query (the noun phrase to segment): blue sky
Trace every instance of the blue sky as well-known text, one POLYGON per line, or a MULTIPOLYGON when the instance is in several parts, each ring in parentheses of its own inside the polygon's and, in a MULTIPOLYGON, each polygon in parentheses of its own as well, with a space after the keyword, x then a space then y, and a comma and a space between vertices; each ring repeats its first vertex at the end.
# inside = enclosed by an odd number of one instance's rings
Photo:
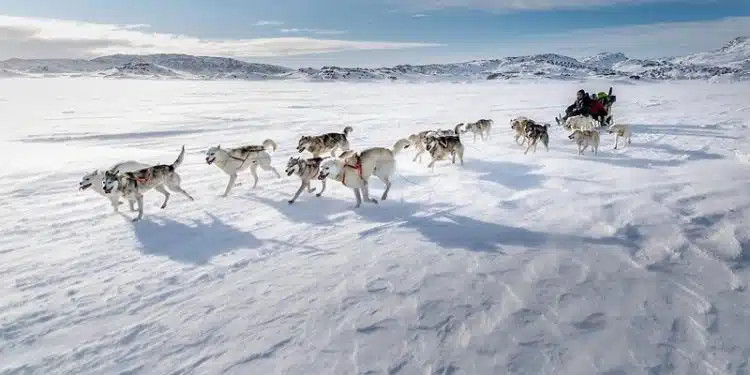
POLYGON ((750 0, 243 0, 63 0, 0 0, 0 58, 90 57, 110 53, 139 53, 172 52, 229 56, 251 61, 275 63, 290 66, 318 66, 326 64, 370 66, 449 62, 535 53, 555 52, 580 57, 602 51, 616 51, 643 58, 692 53, 717 48, 735 36, 750 35, 750 0))

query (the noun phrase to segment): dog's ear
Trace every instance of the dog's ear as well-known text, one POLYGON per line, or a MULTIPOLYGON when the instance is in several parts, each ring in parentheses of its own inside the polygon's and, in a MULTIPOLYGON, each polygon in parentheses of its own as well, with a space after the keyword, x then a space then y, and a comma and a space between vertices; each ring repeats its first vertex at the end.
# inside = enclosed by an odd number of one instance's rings
POLYGON ((92 173, 92 174, 96 175, 100 174, 99 173, 98 169, 95 169, 92 173))

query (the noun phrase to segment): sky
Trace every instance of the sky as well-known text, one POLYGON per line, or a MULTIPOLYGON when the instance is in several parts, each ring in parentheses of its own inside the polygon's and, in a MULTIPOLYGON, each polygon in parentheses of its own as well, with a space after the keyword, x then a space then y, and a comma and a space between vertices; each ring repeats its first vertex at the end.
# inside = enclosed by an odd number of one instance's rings
POLYGON ((716 49, 737 36, 750 36, 750 0, 156 0, 0 0, 0 60, 11 58, 88 58, 117 53, 177 53, 233 57, 247 61, 278 64, 290 67, 317 67, 328 65, 367 67, 454 62, 540 53, 559 53, 578 58, 601 52, 622 52, 631 57, 648 58, 682 55, 716 49))

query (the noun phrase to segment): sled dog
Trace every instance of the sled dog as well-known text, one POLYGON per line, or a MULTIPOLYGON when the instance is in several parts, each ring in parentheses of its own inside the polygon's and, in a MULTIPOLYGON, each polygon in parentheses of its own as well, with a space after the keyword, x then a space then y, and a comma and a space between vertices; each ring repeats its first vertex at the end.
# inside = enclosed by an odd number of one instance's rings
POLYGON ((514 141, 519 145, 523 145, 527 140, 526 135, 526 128, 528 123, 533 123, 533 121, 528 118, 524 116, 520 116, 510 120, 511 129, 515 131, 514 141), (522 142, 519 144, 518 142, 519 138, 522 138, 522 142))
MULTIPOLYGON (((295 174, 300 178, 301 184, 292 199, 287 202, 290 204, 294 203, 306 186, 308 193, 312 193, 317 189, 311 187, 311 181, 318 177, 320 170, 320 166, 324 158, 315 158, 303 159, 299 157, 289 157, 285 171, 288 176, 295 174)), ((319 193, 316 194, 316 197, 320 197, 326 189, 326 179, 321 180, 322 188, 319 193)))
POLYGON ((354 130, 350 125, 344 128, 343 133, 328 133, 316 136, 303 136, 299 139, 297 149, 300 154, 306 150, 308 150, 315 157, 319 157, 326 152, 331 152, 331 157, 335 156, 334 152, 337 148, 344 152, 350 150, 350 145, 348 139, 349 134, 354 130))
POLYGON ((415 134, 411 134, 407 139, 415 150, 416 154, 412 162, 419 160, 420 164, 422 159, 422 154, 426 151, 425 144, 427 134, 435 131, 427 130, 415 134))
POLYGON ((631 137, 632 133, 630 127, 626 124, 617 124, 610 126, 608 130, 609 134, 615 133, 616 137, 615 142, 614 149, 618 149, 618 141, 621 136, 627 141, 627 144, 631 144, 631 137))
POLYGON ((464 129, 463 133, 472 132, 474 137, 474 143, 477 139, 478 134, 482 140, 490 139, 491 133, 491 128, 494 122, 493 120, 489 119, 481 119, 477 121, 472 123, 467 123, 464 129))
POLYGON ((460 138, 459 132, 464 123, 456 125, 454 132, 457 135, 447 136, 443 136, 431 134, 427 134, 425 141, 426 150, 430 153, 432 160, 427 167, 432 169, 434 172, 434 165, 436 161, 444 159, 449 155, 452 157, 452 163, 455 164, 456 159, 456 155, 458 155, 461 165, 465 164, 463 161, 464 147, 460 138))
POLYGON ((170 165, 161 164, 129 172, 120 173, 117 169, 105 171, 105 175, 102 184, 103 191, 108 194, 116 190, 124 197, 130 201, 137 201, 139 214, 133 221, 137 221, 143 218, 143 193, 151 189, 155 189, 165 195, 165 199, 161 207, 162 209, 166 208, 170 195, 165 186, 174 192, 178 192, 184 195, 192 201, 195 199, 180 187, 181 179, 176 170, 183 162, 185 151, 184 144, 176 161, 170 165))
POLYGON ((593 130, 599 128, 599 122, 592 117, 580 115, 575 115, 577 116, 572 116, 567 119, 564 125, 565 128, 569 130, 593 130))
POLYGON ((395 156, 404 149, 410 147, 410 142, 406 139, 399 139, 391 149, 380 147, 369 148, 359 153, 352 151, 343 152, 339 157, 326 160, 321 163, 318 180, 330 179, 341 182, 343 185, 352 189, 356 200, 355 208, 359 208, 363 200, 369 202, 377 204, 378 200, 370 198, 368 180, 373 174, 385 183, 386 187, 380 199, 385 201, 390 190, 392 176, 395 171, 396 163, 395 156))
POLYGON ((208 165, 214 164, 229 176, 229 181, 222 196, 226 197, 234 186, 239 172, 249 168, 254 180, 253 188, 256 187, 259 179, 257 172, 258 167, 264 170, 273 172, 277 178, 282 178, 278 172, 271 164, 271 157, 267 150, 277 150, 277 145, 272 139, 267 139, 260 145, 248 145, 240 147, 227 149, 223 149, 218 145, 207 150, 205 160, 208 165))
MULTIPOLYGON (((119 205, 121 204, 119 192, 115 190, 109 194, 105 193, 102 186, 102 182, 104 177, 104 172, 97 169, 92 172, 84 175, 79 183, 79 189, 81 192, 90 188, 95 192, 110 200, 111 206, 116 213, 119 209, 119 205)), ((124 172, 130 172, 149 167, 149 165, 131 160, 118 163, 107 169, 110 170, 118 170, 124 172)), ((132 201, 128 201, 131 211, 135 211, 135 209, 132 201)))
POLYGON ((591 146, 593 152, 596 156, 598 153, 598 149, 600 141, 600 133, 596 130, 575 130, 572 134, 568 136, 569 139, 574 140, 578 147, 578 155, 583 155, 583 153, 588 146, 591 146))
POLYGON ((529 150, 533 147, 535 153, 536 153, 537 143, 541 140, 547 151, 549 151, 549 133, 548 135, 549 124, 542 125, 529 121, 526 126, 526 132, 525 136, 530 141, 524 153, 527 154, 529 150))

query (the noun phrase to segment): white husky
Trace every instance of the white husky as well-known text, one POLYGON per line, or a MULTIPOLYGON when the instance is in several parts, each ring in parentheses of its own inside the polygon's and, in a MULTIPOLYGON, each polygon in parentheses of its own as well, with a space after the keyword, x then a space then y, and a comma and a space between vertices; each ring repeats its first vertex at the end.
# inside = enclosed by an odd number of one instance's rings
POLYGON ((318 179, 323 180, 327 178, 341 182, 345 186, 350 188, 354 191, 356 202, 355 208, 360 207, 363 197, 366 202, 378 204, 377 200, 370 198, 368 180, 370 176, 374 175, 384 182, 386 187, 380 200, 386 199, 391 186, 391 180, 396 168, 395 156, 404 149, 410 147, 410 142, 406 139, 400 139, 394 144, 392 149, 381 147, 375 147, 364 150, 360 153, 352 151, 346 151, 337 158, 324 160, 321 164, 318 179))
POLYGON ((277 145, 272 139, 267 139, 260 145, 248 145, 241 147, 226 149, 222 149, 219 145, 211 147, 207 150, 205 160, 208 165, 214 164, 231 177, 222 196, 226 197, 234 186, 237 178, 237 173, 249 168, 254 179, 253 189, 257 186, 258 181, 257 168, 259 167, 264 170, 273 172, 277 178, 282 178, 278 172, 271 164, 271 158, 268 149, 277 150, 277 145))
MULTIPOLYGON (((81 192, 90 188, 95 192, 110 200, 111 206, 116 213, 119 209, 119 205, 123 203, 119 200, 121 196, 118 190, 114 190, 106 194, 101 184, 104 178, 104 172, 97 169, 92 172, 84 175, 79 183, 79 189, 81 192)), ((119 170, 123 172, 131 172, 150 167, 149 165, 135 161, 131 160, 117 163, 106 170, 119 170)), ((130 211, 135 211, 134 204, 133 202, 129 200, 130 211)))

